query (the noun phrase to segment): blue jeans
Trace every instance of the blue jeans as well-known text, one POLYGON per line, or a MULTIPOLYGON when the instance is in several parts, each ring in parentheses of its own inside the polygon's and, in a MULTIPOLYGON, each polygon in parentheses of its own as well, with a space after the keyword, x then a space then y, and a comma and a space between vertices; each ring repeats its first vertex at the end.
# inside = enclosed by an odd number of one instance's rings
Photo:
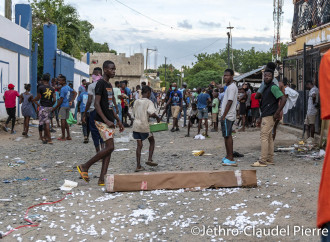
MULTIPOLYGON (((121 122, 122 122, 122 109, 121 104, 117 104, 118 112, 118 114, 117 114, 121 122)), ((116 109, 114 109, 115 114, 116 113, 116 109)), ((114 123, 115 123, 116 126, 116 119, 114 123)))
POLYGON ((184 122, 184 126, 186 126, 187 116, 187 106, 183 106, 183 110, 184 122))
POLYGON ((89 137, 90 131, 90 126, 89 122, 90 114, 88 111, 86 114, 86 123, 84 123, 82 122, 83 116, 82 114, 81 116, 82 128, 84 137, 89 137))
POLYGON ((89 121, 90 130, 94 144, 94 145, 96 148, 100 146, 100 144, 102 144, 104 143, 95 124, 96 109, 95 111, 90 112, 89 121))
MULTIPOLYGON (((185 106, 183 106, 182 111, 183 109, 184 122, 184 126, 186 126, 187 116, 187 107, 185 106)), ((178 118, 179 120, 181 116, 181 112, 180 114, 179 112, 178 118)))
POLYGON ((330 222, 328 223, 327 223, 322 227, 322 231, 323 229, 327 229, 328 233, 328 236, 323 236, 325 235, 321 234, 321 242, 330 242, 330 222))

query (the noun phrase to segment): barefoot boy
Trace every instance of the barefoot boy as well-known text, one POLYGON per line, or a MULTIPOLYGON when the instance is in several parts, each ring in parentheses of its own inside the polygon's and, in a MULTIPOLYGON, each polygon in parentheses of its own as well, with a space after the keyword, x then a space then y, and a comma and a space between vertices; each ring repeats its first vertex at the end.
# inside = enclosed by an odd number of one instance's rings
POLYGON ((186 136, 184 137, 190 137, 190 129, 193 125, 196 122, 194 121, 198 121, 196 123, 198 124, 199 123, 198 114, 197 104, 196 103, 192 103, 190 111, 188 113, 189 116, 188 121, 189 119, 188 128, 188 132, 186 136))
POLYGON ((159 123, 161 119, 156 113, 157 111, 152 101, 149 100, 151 93, 151 88, 148 86, 143 86, 142 91, 142 98, 135 101, 133 109, 133 113, 135 118, 133 125, 133 137, 137 142, 136 156, 137 160, 137 167, 135 171, 136 172, 142 171, 146 169, 141 166, 140 162, 141 156, 141 152, 143 145, 143 141, 148 138, 150 144, 149 151, 149 155, 148 162, 145 163, 150 166, 157 166, 158 164, 153 162, 152 158, 155 146, 155 141, 153 136, 150 132, 149 121, 149 117, 156 118, 158 123, 159 123))

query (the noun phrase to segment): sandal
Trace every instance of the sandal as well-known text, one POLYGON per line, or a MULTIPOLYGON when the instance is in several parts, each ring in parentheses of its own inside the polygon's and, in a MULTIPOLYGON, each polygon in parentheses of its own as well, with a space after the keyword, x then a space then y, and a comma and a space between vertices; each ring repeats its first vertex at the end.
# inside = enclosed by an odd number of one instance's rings
POLYGON ((254 163, 250 166, 255 167, 267 167, 267 164, 264 163, 260 161, 258 161, 254 163))
POLYGON ((66 141, 66 139, 58 138, 57 139, 57 140, 62 141, 66 141))
POLYGON ((266 161, 266 164, 269 165, 275 165, 275 163, 274 162, 266 161))
POLYGON ((135 172, 138 172, 146 170, 145 169, 145 168, 141 166, 141 167, 136 169, 135 172))
POLYGON ((99 183, 98 182, 98 186, 105 186, 105 183, 103 182, 99 183))
POLYGON ((72 138, 71 137, 67 137, 66 140, 72 140, 72 138))
POLYGON ((146 162, 147 165, 152 166, 158 166, 158 164, 153 162, 154 161, 150 161, 146 162))
POLYGON ((78 166, 76 167, 82 179, 86 181, 88 184, 89 181, 88 172, 82 172, 80 168, 80 166, 78 166))

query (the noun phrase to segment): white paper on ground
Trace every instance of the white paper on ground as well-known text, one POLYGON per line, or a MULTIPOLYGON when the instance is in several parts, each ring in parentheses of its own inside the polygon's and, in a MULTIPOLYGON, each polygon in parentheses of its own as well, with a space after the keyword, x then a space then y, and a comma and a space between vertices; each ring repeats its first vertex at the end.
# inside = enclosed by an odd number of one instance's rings
POLYGON ((118 138, 114 138, 114 142, 117 143, 126 143, 130 142, 130 138, 131 140, 129 133, 127 136, 123 136, 118 138))
POLYGON ((79 183, 68 180, 65 180, 64 183, 60 188, 62 190, 66 191, 70 191, 74 188, 78 186, 78 184, 79 183))
POLYGON ((201 140, 205 140, 205 136, 204 136, 200 134, 197 135, 193 138, 196 140, 200 139, 201 140))
POLYGON ((117 149, 113 150, 116 152, 121 151, 129 151, 131 149, 123 148, 121 149, 117 149))
POLYGON ((319 156, 322 157, 324 157, 325 156, 325 152, 322 148, 319 152, 319 156))

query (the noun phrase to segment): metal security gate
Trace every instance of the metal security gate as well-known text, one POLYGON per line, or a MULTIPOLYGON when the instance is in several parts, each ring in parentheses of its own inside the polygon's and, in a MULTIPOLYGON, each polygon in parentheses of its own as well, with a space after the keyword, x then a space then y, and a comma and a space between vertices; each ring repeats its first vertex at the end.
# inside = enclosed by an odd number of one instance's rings
POLYGON ((56 53, 56 64, 55 73, 57 77, 60 74, 66 76, 67 81, 68 85, 69 83, 73 83, 74 79, 74 59, 72 58, 67 54, 59 50, 56 53))
MULTIPOLYGON (((290 84, 294 83, 296 85, 299 96, 295 107, 288 112, 284 117, 284 123, 288 124, 294 127, 301 128, 301 130, 304 126, 304 122, 306 115, 307 111, 308 97, 309 92, 306 89, 306 83, 311 80, 318 87, 318 71, 320 63, 321 57, 319 49, 315 49, 311 46, 305 45, 304 49, 304 53, 301 55, 284 59, 283 70, 284 68, 284 75, 288 80, 290 84), (307 50, 308 46, 312 49, 307 50)), ((320 122, 321 124, 320 114, 318 114, 316 120, 315 126, 315 130, 318 134, 320 130, 320 122)))

